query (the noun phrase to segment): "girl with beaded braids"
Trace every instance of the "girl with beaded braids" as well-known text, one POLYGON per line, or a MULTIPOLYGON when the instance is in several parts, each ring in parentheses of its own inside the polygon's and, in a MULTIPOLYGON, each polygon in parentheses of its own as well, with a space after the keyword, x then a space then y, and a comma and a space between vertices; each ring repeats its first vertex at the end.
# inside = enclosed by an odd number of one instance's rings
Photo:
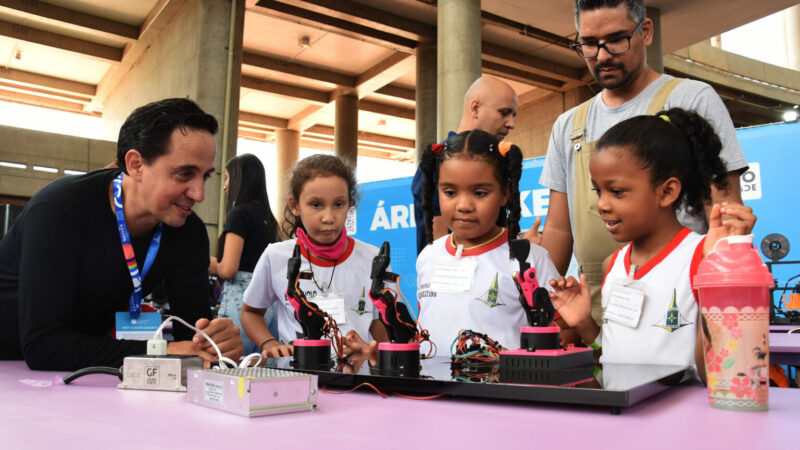
POLYGON ((553 280, 551 298, 563 320, 575 330, 586 343, 601 352, 600 362, 691 366, 704 371, 699 311, 691 282, 702 259, 720 238, 751 233, 756 218, 748 206, 724 203, 715 205, 711 209, 708 234, 704 237, 681 225, 676 215, 677 208, 685 203, 687 210, 696 215, 705 214, 704 208, 710 206, 712 185, 719 189, 726 188, 727 169, 720 157, 721 143, 710 124, 695 112, 675 108, 650 116, 633 117, 610 128, 600 139, 590 161, 591 182, 598 196, 597 207, 607 230, 617 242, 631 242, 610 255, 603 264, 604 278, 602 289, 603 319, 601 329, 591 318, 589 287, 583 274, 579 283, 574 278, 553 280))
MULTIPOLYGON (((420 164, 424 175, 423 191, 423 206, 428 244, 419 255, 417 262, 418 296, 421 322, 428 330, 439 351, 450 348, 462 329, 470 329, 487 335, 504 347, 510 348, 519 345, 519 327, 527 325, 526 316, 518 300, 518 292, 511 275, 519 269, 519 264, 511 257, 509 241, 518 235, 520 213, 519 188, 522 166, 522 153, 518 147, 506 141, 500 142, 491 134, 476 129, 455 135, 444 142, 426 147, 420 164), (442 219, 453 233, 432 241, 432 195, 438 195, 442 219)), ((533 244, 527 261, 535 268, 542 284, 558 275, 546 251, 533 244)))

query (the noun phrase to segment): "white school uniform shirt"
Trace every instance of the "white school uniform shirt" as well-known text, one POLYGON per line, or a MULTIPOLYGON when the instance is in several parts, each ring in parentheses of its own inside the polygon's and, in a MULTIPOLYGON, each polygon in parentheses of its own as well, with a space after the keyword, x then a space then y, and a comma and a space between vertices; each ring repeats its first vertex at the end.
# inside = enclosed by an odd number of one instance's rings
MULTIPOLYGON (((456 255, 450 235, 439 238, 421 252, 417 260, 417 279, 420 327, 427 329, 437 348, 437 356, 450 356, 450 346, 461 330, 468 329, 485 334, 506 348, 515 349, 520 347, 520 327, 529 325, 519 300, 519 294, 511 275, 520 269, 516 259, 510 258, 507 230, 500 238, 481 248, 463 251, 462 258, 476 259, 477 267, 471 290, 463 293, 447 293, 434 291, 430 287, 437 260, 446 255, 456 255)), ((535 270, 540 286, 550 289, 549 281, 559 277, 547 251, 532 243, 527 260, 535 270)))
MULTIPOLYGON (((333 261, 321 260, 312 255, 301 245, 301 271, 312 271, 317 281, 301 279, 298 285, 310 302, 323 295, 321 288, 324 283, 331 283, 328 292, 334 294, 343 294, 345 299, 346 323, 338 325, 343 337, 351 330, 355 330, 368 343, 372 338, 369 331, 372 321, 379 318, 379 314, 369 298, 370 276, 372 261, 379 251, 376 247, 348 237, 347 248, 335 267, 333 261)), ((288 283, 287 276, 287 263, 293 253, 296 242, 294 239, 268 245, 255 267, 252 279, 243 296, 244 303, 254 308, 265 309, 277 301, 280 305, 277 314, 280 341, 287 345, 297 338, 302 338, 302 328, 294 316, 294 310, 285 295, 288 283)))
MULTIPOLYGON (((691 366, 696 369, 695 352, 698 321, 698 304, 693 293, 691 281, 703 256, 703 236, 693 232, 684 227, 662 251, 635 272, 633 287, 645 293, 640 319, 637 327, 632 328, 604 318, 601 328, 599 342, 602 347, 601 363, 616 363, 691 366)), ((615 286, 629 282, 631 244, 627 244, 614 253, 602 286, 602 303, 604 312, 615 286)))

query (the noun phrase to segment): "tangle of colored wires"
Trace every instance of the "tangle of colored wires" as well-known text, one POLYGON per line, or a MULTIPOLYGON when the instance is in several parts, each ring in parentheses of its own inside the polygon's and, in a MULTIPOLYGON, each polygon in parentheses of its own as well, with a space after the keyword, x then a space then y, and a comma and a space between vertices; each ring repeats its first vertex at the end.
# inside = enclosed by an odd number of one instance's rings
POLYGON ((402 292, 400 288, 400 281, 402 277, 399 274, 395 282, 396 290, 389 287, 385 288, 383 292, 388 292, 392 293, 395 299, 395 305, 399 299, 405 304, 407 310, 412 316, 414 320, 414 324, 409 324, 397 318, 402 324, 407 326, 412 329, 419 330, 413 338, 413 342, 419 344, 426 342, 430 343, 428 353, 419 357, 422 359, 428 359, 433 358, 436 354, 437 349, 435 343, 430 340, 430 335, 428 330, 424 329, 419 321, 419 317, 415 315, 413 310, 402 292))
POLYGON ((499 362, 499 355, 500 351, 505 350, 500 344, 485 334, 469 330, 461 330, 452 343, 450 350, 453 363, 477 362, 490 363, 499 362))

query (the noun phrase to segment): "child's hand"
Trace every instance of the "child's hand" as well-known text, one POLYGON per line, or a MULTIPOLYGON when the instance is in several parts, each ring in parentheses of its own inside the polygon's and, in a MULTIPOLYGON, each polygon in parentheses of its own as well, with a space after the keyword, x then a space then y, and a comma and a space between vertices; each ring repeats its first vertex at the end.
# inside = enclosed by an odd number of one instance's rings
POLYGON ((378 343, 374 340, 368 344, 363 339, 355 330, 351 330, 346 335, 343 342, 345 351, 348 354, 357 354, 372 355, 377 354, 377 349, 378 343))
POLYGON ((748 235, 752 230, 756 221, 756 217, 753 213, 751 208, 743 205, 724 202, 720 204, 713 205, 709 218, 709 228, 704 245, 704 256, 711 252, 718 241, 723 238, 736 235, 748 235))
POLYGON ((289 356, 293 356, 293 346, 291 345, 283 344, 278 341, 272 341, 267 344, 262 350, 262 356, 264 359, 269 358, 273 358, 289 356))
POLYGON ((574 277, 554 279, 550 281, 550 285, 554 288, 555 292, 550 292, 550 299, 564 321, 571 327, 577 327, 583 322, 587 320, 591 320, 591 296, 589 283, 585 280, 585 275, 580 274, 580 284, 574 277))

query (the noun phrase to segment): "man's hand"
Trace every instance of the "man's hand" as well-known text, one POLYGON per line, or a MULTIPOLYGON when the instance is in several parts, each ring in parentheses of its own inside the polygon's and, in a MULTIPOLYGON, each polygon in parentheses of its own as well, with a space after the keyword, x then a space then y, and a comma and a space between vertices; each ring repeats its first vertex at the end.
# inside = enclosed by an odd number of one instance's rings
POLYGON ((736 235, 746 235, 751 233, 757 218, 752 212, 752 208, 739 204, 723 202, 722 204, 714 204, 709 215, 709 229, 704 244, 704 257, 709 254, 720 239, 736 235))
POLYGON ((541 221, 541 216, 537 216, 532 226, 522 237, 523 238, 528 240, 532 243, 537 245, 541 245, 542 236, 539 232, 539 228, 541 221))
POLYGON ((204 368, 210 368, 210 363, 218 360, 217 355, 203 350, 195 343, 192 341, 177 341, 173 342, 169 342, 167 346, 167 353, 171 355, 192 355, 201 356, 204 361, 204 368))
MULTIPOLYGON (((208 319, 202 318, 195 323, 195 327, 205 332, 217 345, 224 356, 236 361, 243 355, 243 347, 240 336, 240 331, 229 318, 220 318, 209 321, 208 319)), ((210 343, 200 333, 196 333, 192 341, 199 346, 202 350, 209 352, 214 352, 213 348, 210 343)))

